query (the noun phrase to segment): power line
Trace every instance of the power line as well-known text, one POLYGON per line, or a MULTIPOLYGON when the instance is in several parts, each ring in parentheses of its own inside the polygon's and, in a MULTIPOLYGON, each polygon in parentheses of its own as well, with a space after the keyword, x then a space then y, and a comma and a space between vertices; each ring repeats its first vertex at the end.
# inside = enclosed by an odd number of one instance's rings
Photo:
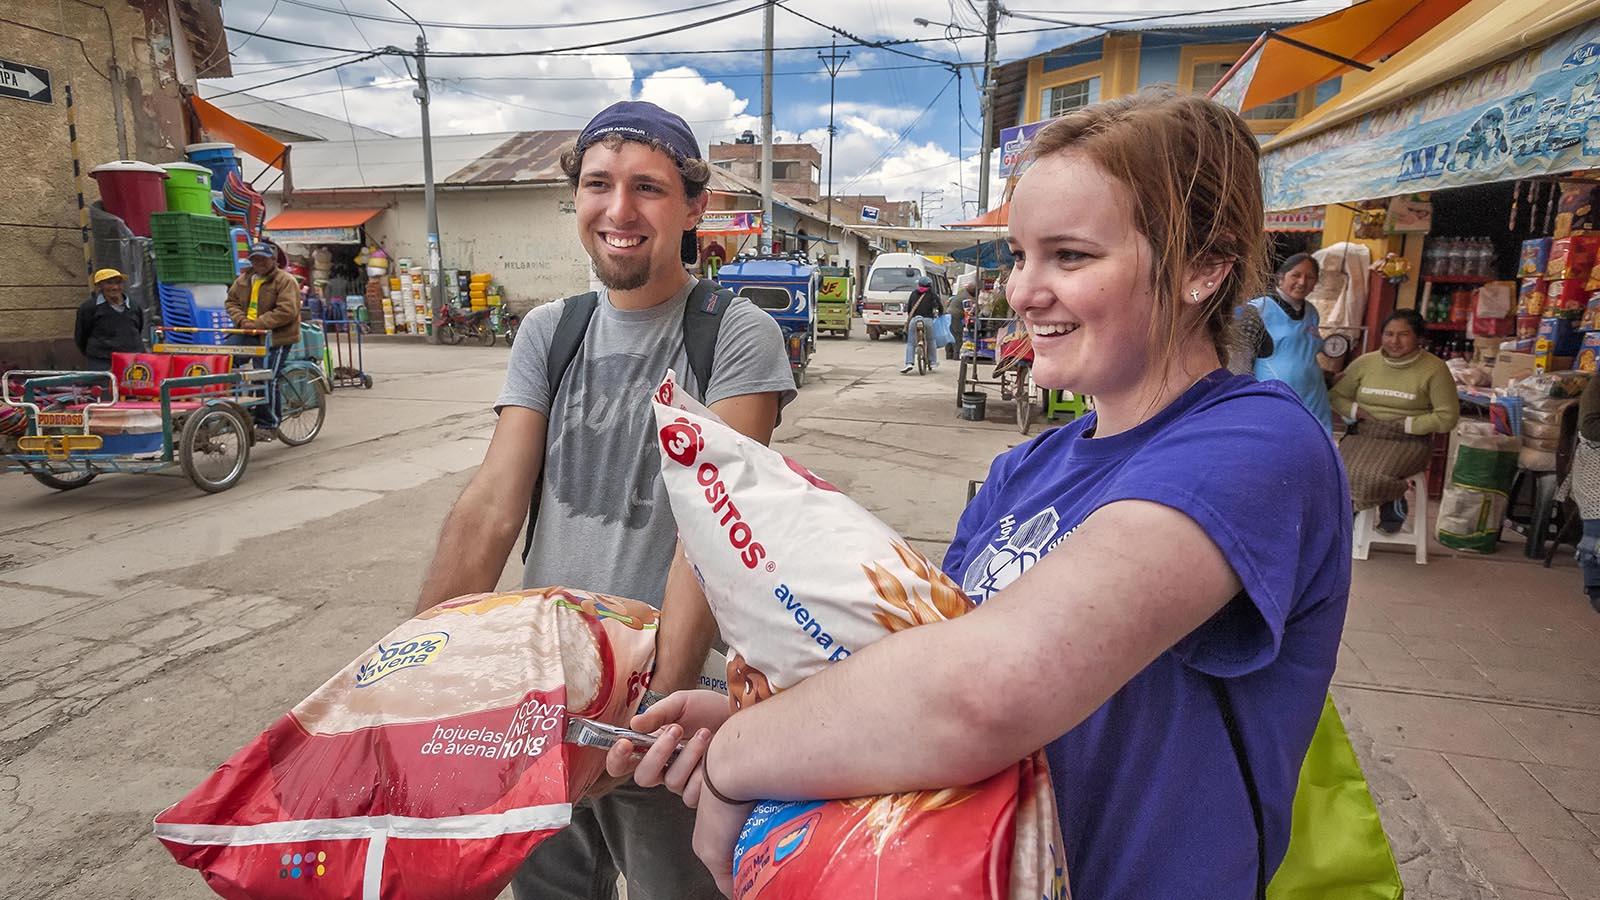
POLYGON ((260 84, 225 92, 206 99, 211 101, 310 76, 338 69, 346 65, 355 64, 380 55, 377 51, 369 51, 356 58, 318 69, 289 76, 260 84))
MULTIPOLYGON (((700 20, 647 33, 568 47, 541 50, 497 51, 431 51, 424 54, 429 58, 490 58, 536 56, 546 56, 617 45, 673 34, 717 23, 763 9, 767 4, 767 0, 728 14, 700 20)), ((257 34, 262 38, 288 44, 326 50, 359 53, 364 51, 316 44, 263 34, 257 34)), ((386 48, 381 52, 393 55, 407 52, 396 48, 386 48)), ((243 33, 238 29, 225 26, 226 30, 243 33)))
MULTIPOLYGON (((360 39, 371 48, 373 42, 363 33, 355 16, 351 14, 344 0, 338 0, 356 33, 360 39)), ((399 72, 395 70, 387 60, 380 57, 379 61, 392 76, 399 77, 399 72)), ((342 75, 340 79, 342 86, 342 75)))
MULTIPOLYGON (((594 113, 573 113, 536 107, 510 101, 503 98, 477 92, 455 85, 450 85, 449 89, 455 92, 473 96, 515 108, 579 120, 590 120, 594 113)), ((740 114, 735 116, 704 120, 684 120, 689 124, 717 124, 758 117, 747 114, 740 114)))
POLYGON ((898 147, 927 114, 939 101, 952 83, 956 81, 956 76, 952 75, 940 90, 918 115, 880 155, 865 167, 860 174, 842 187, 840 191, 847 191, 866 177, 898 147))
MULTIPOLYGON (((477 30, 551 30, 623 23, 648 19, 652 19, 732 4, 740 0, 712 0, 712 1, 691 6, 630 16, 589 21, 513 24, 459 22, 419 20, 421 25, 444 29, 477 30)), ((378 22, 407 25, 413 24, 412 20, 364 13, 348 13, 354 18, 378 22)), ((281 0, 296 6, 337 14, 346 14, 349 12, 301 0, 281 0)))
POLYGON ((884 50, 899 55, 926 62, 942 63, 949 67, 948 62, 898 49, 883 42, 868 41, 845 30, 822 22, 807 15, 790 8, 778 0, 773 0, 774 5, 799 18, 850 40, 861 46, 884 50))

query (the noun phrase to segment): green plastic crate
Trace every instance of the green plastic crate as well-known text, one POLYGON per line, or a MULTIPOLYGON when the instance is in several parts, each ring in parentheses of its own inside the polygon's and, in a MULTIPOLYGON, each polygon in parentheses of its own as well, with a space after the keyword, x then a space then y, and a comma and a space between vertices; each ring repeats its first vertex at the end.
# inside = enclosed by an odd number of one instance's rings
POLYGON ((167 256, 158 252, 156 256, 156 271, 160 281, 169 284, 199 283, 230 284, 236 279, 234 258, 231 252, 219 255, 186 254, 167 256))
POLYGON ((212 244, 231 247, 228 219, 212 215, 202 215, 186 212, 160 212, 151 214, 151 238, 156 245, 169 244, 185 245, 200 244, 212 244))

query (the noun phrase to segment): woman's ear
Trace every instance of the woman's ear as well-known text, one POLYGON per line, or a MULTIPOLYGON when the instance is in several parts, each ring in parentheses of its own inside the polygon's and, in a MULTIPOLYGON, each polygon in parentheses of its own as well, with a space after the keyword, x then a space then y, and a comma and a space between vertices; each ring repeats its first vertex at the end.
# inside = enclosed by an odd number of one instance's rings
POLYGON ((1183 297, 1194 302, 1204 302, 1214 295, 1232 271, 1235 264, 1233 260, 1219 258, 1213 261, 1197 263, 1191 266, 1183 288, 1183 297))

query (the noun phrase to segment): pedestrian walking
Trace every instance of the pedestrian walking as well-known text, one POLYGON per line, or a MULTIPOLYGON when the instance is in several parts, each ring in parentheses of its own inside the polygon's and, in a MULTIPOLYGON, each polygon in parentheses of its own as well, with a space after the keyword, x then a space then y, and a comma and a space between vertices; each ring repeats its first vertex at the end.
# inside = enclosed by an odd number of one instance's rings
MULTIPOLYGON (((732 715, 707 692, 685 692, 634 720, 641 729, 677 723, 641 762, 635 779, 683 789, 698 799, 696 850, 728 888, 734 845, 755 798, 842 798, 973 784, 1045 746, 1058 799, 1072 896, 1091 898, 1258 898, 1287 850, 1296 783, 1334 671, 1350 578, 1348 498, 1334 445, 1285 384, 1229 374, 1222 366, 1224 333, 1235 306, 1254 293, 1265 260, 1258 144, 1241 117, 1202 98, 1158 90, 1071 111, 1038 132, 1011 202, 1010 241, 1016 260, 1006 296, 1033 336, 1033 377, 1042 387, 1095 396, 1096 411, 1001 455, 957 526, 943 569, 980 607, 953 621, 891 634, 809 679, 732 715), (691 735, 678 763, 663 767, 672 740, 691 735)), ((614 773, 630 770, 623 746, 607 759, 614 773)))
POLYGON ((103 268, 94 273, 95 292, 78 308, 74 329, 74 342, 92 370, 108 372, 111 368, 111 355, 116 352, 140 352, 143 348, 144 317, 142 311, 130 305, 125 296, 125 275, 114 268, 103 268))
MULTIPOLYGON (((728 424, 759 442, 769 440, 781 406, 795 395, 782 335, 770 314, 686 272, 679 251, 707 206, 710 169, 684 119, 648 102, 620 102, 598 113, 560 161, 574 192, 578 235, 603 288, 533 309, 524 320, 495 409, 499 418, 483 463, 447 517, 416 608, 421 611, 456 595, 493 590, 525 519, 523 586, 563 585, 640 600, 662 609, 655 668, 646 698, 694 686, 717 632, 696 577, 677 547, 675 526, 661 476, 649 395, 669 370, 728 424)), ((570 825, 531 854, 512 884, 517 900, 587 900, 614 897, 619 869, 627 880, 630 900, 696 900, 720 896, 711 876, 692 854, 693 815, 669 791, 629 783, 575 806, 570 825)))

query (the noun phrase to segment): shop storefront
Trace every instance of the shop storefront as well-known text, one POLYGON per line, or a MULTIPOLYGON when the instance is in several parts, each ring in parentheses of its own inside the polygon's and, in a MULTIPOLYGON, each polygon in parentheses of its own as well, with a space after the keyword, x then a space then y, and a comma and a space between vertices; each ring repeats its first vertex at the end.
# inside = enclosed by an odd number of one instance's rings
MULTIPOLYGON (((1415 308, 1427 323, 1422 346, 1448 362, 1465 401, 1463 412, 1495 420, 1518 444, 1520 471, 1552 483, 1574 438, 1571 394, 1584 377, 1555 375, 1575 367, 1593 372, 1595 353, 1580 353, 1586 340, 1600 351, 1600 324, 1587 311, 1600 286, 1591 276, 1600 233, 1600 170, 1600 21, 1590 3, 1476 0, 1381 65, 1263 148, 1262 174, 1269 214, 1281 230, 1322 210, 1322 244, 1364 248, 1371 261, 1361 319, 1366 350, 1377 349, 1380 323, 1395 309, 1415 308)), ((1434 492, 1443 487, 1447 442, 1441 438, 1433 467, 1434 492)), ((1544 522, 1529 526, 1542 535, 1544 522)))

